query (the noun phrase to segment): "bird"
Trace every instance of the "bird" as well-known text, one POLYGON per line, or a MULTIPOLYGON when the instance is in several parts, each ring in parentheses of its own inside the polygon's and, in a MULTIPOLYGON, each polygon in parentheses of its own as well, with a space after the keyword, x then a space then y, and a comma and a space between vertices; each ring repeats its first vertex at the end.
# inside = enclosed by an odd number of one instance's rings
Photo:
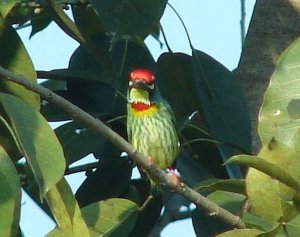
MULTIPOLYGON (((127 126, 128 140, 135 149, 145 156, 150 164, 153 163, 164 170, 169 169, 171 173, 174 184, 177 185, 179 181, 174 171, 173 165, 179 152, 179 142, 177 132, 175 126, 175 119, 169 103, 161 97, 156 82, 155 74, 151 70, 142 68, 136 68, 131 71, 129 77, 129 84, 127 94, 127 126)), ((149 177, 152 190, 158 188, 157 181, 150 177, 149 177)))

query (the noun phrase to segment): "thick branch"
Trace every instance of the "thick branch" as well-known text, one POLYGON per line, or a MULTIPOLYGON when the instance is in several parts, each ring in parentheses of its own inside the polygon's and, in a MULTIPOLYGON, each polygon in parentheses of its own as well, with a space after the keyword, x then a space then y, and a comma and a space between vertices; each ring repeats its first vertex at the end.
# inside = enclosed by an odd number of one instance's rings
POLYGON ((93 117, 68 101, 51 91, 37 84, 31 82, 23 76, 16 75, 0 66, 0 76, 4 79, 11 81, 23 86, 27 89, 36 93, 46 100, 54 104, 72 116, 72 118, 83 123, 113 143, 115 146, 124 151, 140 166, 147 171, 151 177, 154 177, 161 182, 161 184, 186 198, 192 202, 200 209, 205 211, 210 216, 217 218, 234 227, 239 228, 245 228, 245 225, 239 217, 234 215, 198 193, 183 183, 175 187, 171 177, 155 165, 150 165, 146 158, 141 153, 136 150, 125 140, 118 134, 105 125, 103 122, 93 117))

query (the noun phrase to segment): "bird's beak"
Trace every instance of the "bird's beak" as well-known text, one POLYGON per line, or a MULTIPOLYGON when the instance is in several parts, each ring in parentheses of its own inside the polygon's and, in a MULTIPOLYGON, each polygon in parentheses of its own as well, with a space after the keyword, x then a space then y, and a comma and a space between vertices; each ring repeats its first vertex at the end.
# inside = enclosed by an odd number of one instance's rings
POLYGON ((142 80, 136 80, 134 81, 130 81, 129 86, 129 87, 134 88, 135 88, 147 91, 149 90, 153 90, 154 88, 154 83, 153 85, 149 85, 147 84, 142 80))

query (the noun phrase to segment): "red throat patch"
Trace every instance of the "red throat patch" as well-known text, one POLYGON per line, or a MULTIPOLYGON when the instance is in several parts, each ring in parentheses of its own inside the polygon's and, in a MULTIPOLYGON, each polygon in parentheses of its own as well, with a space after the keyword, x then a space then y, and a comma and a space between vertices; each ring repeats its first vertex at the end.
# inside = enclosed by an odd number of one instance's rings
POLYGON ((141 112, 139 111, 144 111, 149 109, 155 105, 150 105, 139 102, 137 103, 133 103, 131 104, 131 108, 135 110, 141 112))

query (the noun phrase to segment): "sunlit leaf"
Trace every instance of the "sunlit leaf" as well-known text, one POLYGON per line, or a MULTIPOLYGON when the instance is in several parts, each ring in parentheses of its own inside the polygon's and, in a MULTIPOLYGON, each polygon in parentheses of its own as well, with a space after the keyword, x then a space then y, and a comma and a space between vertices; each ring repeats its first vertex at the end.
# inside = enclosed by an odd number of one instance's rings
MULTIPOLYGON (((299 193, 299 186, 300 174, 299 172, 300 166, 298 153, 289 147, 283 144, 273 141, 272 140, 268 146, 264 146, 258 155, 261 158, 249 157, 245 159, 250 161, 255 169, 249 169, 246 179, 246 188, 251 208, 251 213, 255 215, 260 216, 270 222, 277 223, 279 219, 280 219, 286 222, 295 217, 298 213, 297 208, 294 204, 294 199, 297 190, 299 193)), ((241 157, 239 158, 243 159, 246 157, 241 157)))
POLYGON ((276 68, 271 78, 270 83, 265 93, 263 102, 259 116, 259 133, 263 144, 267 144, 274 138, 279 142, 292 147, 292 139, 300 127, 300 115, 299 111, 300 101, 300 96, 299 92, 300 88, 300 64, 298 56, 300 52, 300 39, 298 39, 284 51, 277 62, 276 68))
POLYGON ((234 229, 236 230, 232 230, 221 234, 215 237, 256 237, 258 234, 263 233, 262 231, 254 229, 234 229))
POLYGON ((85 222, 82 217, 80 209, 72 192, 71 189, 64 178, 46 194, 46 200, 54 216, 59 229, 65 236, 80 237, 89 237, 89 233, 85 222))
POLYGON ((14 6, 17 1, 18 0, 2 0, 4 1, 0 1, 0 14, 3 18, 7 18, 6 17, 14 6))
POLYGON ((104 201, 97 202, 83 208, 82 213, 87 224, 90 229, 97 233, 112 237, 124 236, 128 236, 133 227, 134 227, 138 212, 138 206, 134 203, 126 199, 120 199, 114 198, 112 199, 108 199, 104 201))
POLYGON ((0 190, 1 188, 0 197, 0 236, 16 236, 18 232, 18 229, 20 217, 20 211, 21 193, 19 177, 17 172, 14 166, 5 150, 0 146, 0 190))
MULTIPOLYGON (((6 69, 18 74, 22 75, 31 80, 31 82, 36 82, 36 74, 31 60, 21 40, 15 30, 10 26, 6 24, 4 20, 0 17, 0 65, 6 69)), ((0 92, 10 93, 19 97, 37 109, 41 108, 40 107, 40 101, 39 96, 35 93, 26 89, 23 87, 7 80, 3 79, 0 82, 0 92)))
POLYGON ((62 149, 54 132, 49 125, 46 120, 42 117, 40 113, 35 110, 29 105, 16 97, 8 94, 0 93, 0 102, 9 118, 11 126, 14 131, 26 158, 28 162, 40 189, 40 195, 42 199, 46 192, 50 189, 63 177, 65 168, 65 162, 62 149))

